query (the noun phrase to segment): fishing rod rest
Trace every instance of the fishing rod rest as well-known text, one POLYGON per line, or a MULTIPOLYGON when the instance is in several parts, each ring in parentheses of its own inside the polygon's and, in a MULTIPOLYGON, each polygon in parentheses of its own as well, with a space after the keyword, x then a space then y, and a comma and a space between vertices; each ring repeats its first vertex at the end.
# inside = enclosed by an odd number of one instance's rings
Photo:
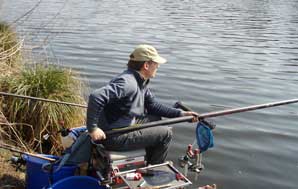
POLYGON ((199 149, 192 150, 194 149, 193 148, 192 144, 189 144, 186 151, 185 155, 178 158, 179 164, 181 168, 185 168, 186 170, 190 170, 193 172, 200 173, 203 169, 204 167, 201 162, 202 162, 202 154, 201 154, 199 149))

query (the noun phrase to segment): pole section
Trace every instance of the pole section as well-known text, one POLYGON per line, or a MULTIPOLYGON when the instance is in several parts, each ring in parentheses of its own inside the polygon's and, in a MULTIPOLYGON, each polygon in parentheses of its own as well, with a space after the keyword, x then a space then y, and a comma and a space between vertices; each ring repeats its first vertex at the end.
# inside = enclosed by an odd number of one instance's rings
POLYGON ((226 115, 237 113, 250 111, 254 110, 267 108, 284 105, 293 103, 297 103, 298 101, 298 99, 290 99, 292 100, 287 100, 275 102, 262 104, 249 106, 240 108, 235 108, 227 110, 217 111, 208 113, 204 113, 200 115, 199 114, 199 118, 205 118, 221 116, 226 115))
POLYGON ((13 93, 0 92, 0 95, 7 96, 12 96, 14 97, 27 99, 41 101, 47 102, 60 104, 74 106, 83 108, 87 108, 87 105, 73 103, 60 101, 55 100, 47 99, 36 97, 27 96, 23 95, 11 94, 13 93))
POLYGON ((55 162, 56 160, 52 158, 45 157, 38 154, 35 154, 27 152, 22 151, 18 149, 16 149, 6 144, 2 143, 0 144, 0 148, 2 148, 8 150, 12 152, 16 152, 18 153, 27 155, 42 159, 46 160, 50 162, 55 162))
MULTIPOLYGON (((290 99, 292 100, 287 100, 275 102, 256 105, 249 106, 240 108, 236 108, 225 110, 206 113, 201 114, 199 115, 199 119, 201 119, 215 117, 221 116, 250 111, 278 106, 294 103, 298 103, 298 99, 290 99)), ((173 118, 157 121, 151 122, 139 125, 131 126, 123 128, 124 129, 105 131, 106 135, 112 135, 124 133, 142 129, 147 128, 158 126, 174 124, 184 122, 189 122, 191 121, 193 116, 185 116, 181 117, 173 118)))

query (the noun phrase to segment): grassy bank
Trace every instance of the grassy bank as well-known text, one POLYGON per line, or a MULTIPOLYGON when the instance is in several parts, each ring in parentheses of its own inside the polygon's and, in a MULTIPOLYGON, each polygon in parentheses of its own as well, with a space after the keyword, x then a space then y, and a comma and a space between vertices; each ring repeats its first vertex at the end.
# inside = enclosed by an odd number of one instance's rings
MULTIPOLYGON (((12 123, 19 123, 13 128, 19 137, 26 146, 36 152, 44 153, 57 154, 61 152, 60 138, 53 134, 47 141, 43 140, 43 136, 48 133, 56 133, 60 130, 62 126, 67 128, 82 125, 85 116, 84 109, 53 103, 48 103, 40 101, 35 101, 27 99, 23 99, 12 97, 6 97, 2 104, 4 113, 9 121, 12 123), (64 125, 60 125, 62 121, 64 125)), ((33 67, 22 69, 19 74, 3 78, 0 82, 2 85, 2 89, 10 93, 36 97, 60 101, 79 103, 85 103, 81 95, 81 83, 77 80, 74 79, 74 74, 70 70, 66 70, 53 66, 36 65, 33 67)), ((17 142, 17 138, 11 138, 17 142)))
MULTIPOLYGON (((46 153, 56 155, 60 155, 62 148, 60 138, 56 133, 60 130, 62 126, 68 128, 80 126, 84 124, 85 116, 85 110, 81 108, 77 107, 18 98, 5 96, 0 96, 0 143, 7 143, 23 150, 35 153, 46 153), (43 137, 47 133, 53 133, 46 141, 43 137)), ((6 23, 0 23, 0 91, 5 92, 54 100, 82 104, 86 104, 81 93, 84 88, 83 84, 77 79, 78 75, 69 69, 63 69, 47 62, 36 64, 24 64, 23 62, 28 61, 22 55, 22 48, 23 40, 18 39, 16 33, 6 23)), ((11 156, 9 152, 0 149, 0 188, 11 185, 21 189, 24 186, 23 173, 16 173, 14 169, 5 161, 11 156)))

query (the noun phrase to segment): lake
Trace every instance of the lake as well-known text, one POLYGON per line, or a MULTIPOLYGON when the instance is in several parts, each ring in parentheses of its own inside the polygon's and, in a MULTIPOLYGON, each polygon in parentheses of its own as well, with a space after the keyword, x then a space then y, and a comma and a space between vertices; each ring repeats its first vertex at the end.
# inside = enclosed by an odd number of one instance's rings
MULTIPOLYGON (((155 46, 161 55, 168 59, 168 63, 160 66, 157 77, 151 80, 151 86, 157 98, 163 103, 171 105, 179 100, 199 113, 203 113, 232 108, 298 98, 298 0, 233 0, 229 1, 219 0, 149 0, 78 0, 74 1, 64 0, 20 0, 14 1, 0 0, 0 20, 5 21, 15 26, 21 37, 25 39, 25 48, 34 51, 33 60, 47 56, 46 61, 54 62, 64 67, 71 68, 80 73, 80 79, 89 86, 86 96, 91 91, 102 86, 125 68, 130 52, 139 44, 146 43, 155 46)), ((216 183, 219 189, 245 189, 260 188, 264 189, 281 188, 298 188, 298 146, 298 104, 283 106, 213 118, 211 120, 217 124, 215 134, 215 147, 204 153, 203 162, 205 168, 199 176, 191 172, 187 175, 194 183, 193 188, 207 184, 216 183)), ((174 138, 168 158, 177 165, 177 158, 184 155, 188 144, 192 144, 195 139, 195 123, 181 123, 174 126, 174 138)))

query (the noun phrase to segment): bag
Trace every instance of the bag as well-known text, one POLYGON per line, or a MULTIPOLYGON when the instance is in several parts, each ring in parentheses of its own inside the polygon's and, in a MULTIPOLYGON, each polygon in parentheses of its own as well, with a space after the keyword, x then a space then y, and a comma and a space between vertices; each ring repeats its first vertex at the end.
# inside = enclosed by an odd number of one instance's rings
POLYGON ((208 122, 204 120, 203 120, 199 122, 198 123, 196 128, 196 132, 197 144, 200 150, 200 153, 204 152, 208 150, 208 148, 212 148, 214 146, 213 135, 212 131, 209 126, 208 122))

